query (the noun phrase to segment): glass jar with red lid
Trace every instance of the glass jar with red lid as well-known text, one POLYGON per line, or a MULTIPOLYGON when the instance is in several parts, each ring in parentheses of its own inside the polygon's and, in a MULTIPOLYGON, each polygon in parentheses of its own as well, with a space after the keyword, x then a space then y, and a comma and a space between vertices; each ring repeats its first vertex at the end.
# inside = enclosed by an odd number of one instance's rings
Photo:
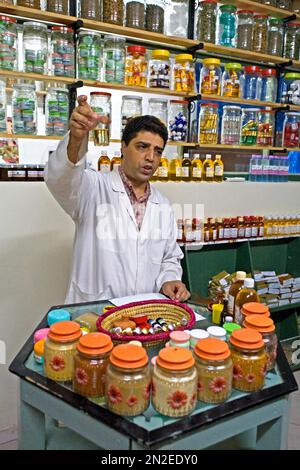
POLYGON ((261 101, 272 102, 276 102, 277 92, 277 81, 276 70, 271 68, 267 68, 269 69, 262 69, 261 72, 262 81, 261 82, 261 92, 260 99, 261 101))
POLYGON ((261 68, 257 66, 245 66, 244 69, 245 78, 244 81, 244 98, 247 99, 253 100, 260 99, 261 83, 261 68))
POLYGON ((125 84, 128 85, 146 87, 147 85, 147 72, 148 62, 146 58, 146 48, 143 46, 128 46, 127 49, 125 71, 125 84))
POLYGON ((286 112, 283 127, 283 140, 282 145, 285 147, 299 147, 300 129, 300 113, 294 112, 286 112))

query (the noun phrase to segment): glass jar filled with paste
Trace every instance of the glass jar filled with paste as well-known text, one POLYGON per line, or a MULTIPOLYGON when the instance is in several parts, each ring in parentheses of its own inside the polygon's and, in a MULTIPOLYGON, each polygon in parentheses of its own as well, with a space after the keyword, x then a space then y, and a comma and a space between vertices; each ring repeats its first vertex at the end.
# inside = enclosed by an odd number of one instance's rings
POLYGON ((269 317, 261 315, 251 315, 246 317, 243 326, 247 328, 253 329, 257 331, 262 335, 265 346, 265 350, 267 355, 267 371, 271 370, 275 367, 277 355, 277 348, 278 342, 277 337, 275 331, 275 326, 273 320, 269 317))

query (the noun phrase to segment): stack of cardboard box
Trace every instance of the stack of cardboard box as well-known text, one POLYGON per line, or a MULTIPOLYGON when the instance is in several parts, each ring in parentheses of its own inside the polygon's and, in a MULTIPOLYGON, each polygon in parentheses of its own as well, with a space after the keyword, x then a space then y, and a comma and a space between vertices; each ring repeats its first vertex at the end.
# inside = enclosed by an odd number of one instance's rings
POLYGON ((256 283, 256 289, 262 303, 266 303, 270 307, 277 307, 300 302, 300 277, 295 277, 288 273, 277 275, 275 271, 254 271, 254 279, 256 283))

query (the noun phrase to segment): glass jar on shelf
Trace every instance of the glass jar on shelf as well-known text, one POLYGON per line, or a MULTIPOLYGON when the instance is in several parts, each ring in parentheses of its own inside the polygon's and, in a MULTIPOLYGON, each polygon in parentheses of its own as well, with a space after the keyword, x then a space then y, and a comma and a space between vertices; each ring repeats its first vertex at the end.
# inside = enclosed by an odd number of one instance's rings
POLYGON ((47 6, 46 10, 50 12, 66 15, 70 14, 69 13, 69 0, 47 0, 47 6))
POLYGON ((237 24, 238 22, 237 31, 237 48, 249 50, 252 50, 253 44, 253 18, 254 12, 250 10, 239 10, 237 13, 237 24))
POLYGON ((220 65, 220 59, 214 58, 203 59, 203 66, 201 70, 200 79, 200 86, 201 94, 207 94, 220 95, 221 89, 221 81, 222 73, 220 65))
POLYGON ((222 80, 221 95, 227 97, 233 97, 238 98, 242 97, 243 93, 241 79, 242 72, 242 68, 241 64, 237 63, 225 63, 225 69, 223 73, 222 80))
POLYGON ((102 19, 101 10, 101 6, 102 0, 80 0, 80 17, 83 18, 100 21, 102 19))
POLYGON ((290 112, 286 112, 283 127, 283 134, 282 147, 299 147, 300 127, 300 113, 290 112))
POLYGON ((116 24, 122 26, 123 26, 124 18, 124 5, 123 0, 103 0, 103 21, 107 23, 116 24))
POLYGON ((42 74, 46 75, 48 71, 47 69, 48 51, 48 34, 47 25, 39 22, 24 22, 23 33, 23 40, 24 62, 24 71, 29 73, 33 73, 42 74))
POLYGON ((144 29, 145 19, 145 1, 143 0, 125 0, 126 7, 125 22, 125 26, 133 28, 144 29))
POLYGON ((244 97, 245 99, 254 100, 259 99, 261 95, 261 71, 260 67, 256 66, 245 66, 244 69, 244 97))
POLYGON ((242 110, 240 106, 227 105, 223 107, 222 123, 221 138, 221 144, 232 145, 239 145, 240 141, 241 125, 241 120, 242 110))
POLYGON ((17 71, 17 47, 18 43, 16 19, 9 17, 1 15, 0 18, 0 69, 4 70, 13 71, 17 71))
POLYGON ((190 54, 179 54, 175 56, 175 62, 173 71, 174 77, 174 91, 180 91, 189 93, 193 93, 195 90, 195 68, 193 62, 193 56, 190 54))
POLYGON ((250 146, 252 145, 256 145, 257 141, 258 127, 258 116, 259 108, 244 108, 242 111, 242 118, 241 135, 241 139, 240 141, 241 145, 246 145, 250 146))
POLYGON ((101 34, 99 33, 89 31, 80 31, 79 35, 77 53, 77 57, 78 76, 80 79, 93 80, 100 80, 101 70, 101 47, 102 45, 101 34))
POLYGON ((267 52, 269 55, 273 55, 280 56, 282 55, 284 35, 284 29, 282 20, 278 18, 270 18, 269 20, 268 39, 268 45, 267 52))
POLYGON ((262 77, 261 86, 261 95, 260 97, 261 101, 272 102, 276 102, 277 94, 277 83, 276 70, 274 69, 262 69, 261 73, 262 77))
POLYGON ((300 73, 292 72, 288 72, 290 73, 285 73, 282 81, 280 93, 282 98, 280 99, 281 103, 289 104, 300 105, 300 73))
POLYGON ((291 11, 292 9, 292 0, 276 0, 276 7, 281 9, 285 9, 291 11))
POLYGON ((267 44, 268 36, 268 16, 266 15, 254 15, 253 36, 253 50, 254 52, 265 53, 267 52, 267 48, 268 42, 267 44))
POLYGON ((236 15, 237 8, 232 5, 222 5, 219 9, 219 44, 223 46, 231 47, 235 47, 237 26, 236 15))
POLYGON ((127 49, 125 71, 125 84, 135 86, 146 87, 147 83, 147 71, 148 63, 146 57, 146 48, 143 46, 128 46, 127 49))
POLYGON ((157 98, 150 98, 148 102, 148 114, 157 117, 163 124, 167 126, 168 120, 168 101, 167 99, 157 98))
POLYGON ((170 61, 170 54, 168 50, 152 50, 152 57, 149 63, 148 78, 148 87, 170 89, 171 80, 170 61))
POLYGON ((33 135, 37 133, 37 100, 36 93, 34 85, 24 84, 15 84, 13 87, 12 103, 13 123, 13 133, 16 134, 33 134, 33 135))
POLYGON ((6 81, 4 80, 0 80, 0 132, 2 133, 6 133, 7 131, 7 108, 6 87, 6 81))
POLYGON ((157 33, 164 34, 164 29, 165 1, 163 0, 147 0, 146 3, 145 30, 157 33))
POLYGON ((103 63, 104 63, 104 81, 110 83, 116 83, 123 84, 125 76, 125 56, 126 52, 125 43, 125 38, 105 35, 104 38, 103 63))
POLYGON ((137 117, 142 115, 142 97, 131 95, 123 95, 122 100, 121 113, 122 133, 130 119, 137 117))
POLYGON ((265 351, 267 356, 267 371, 274 369, 276 363, 278 342, 277 337, 275 331, 275 327, 274 323, 272 319, 261 315, 248 315, 245 319, 243 325, 245 328, 249 328, 258 331, 262 335, 265 347, 265 351))
POLYGON ((188 0, 166 0, 165 21, 165 34, 169 36, 173 36, 178 37, 187 38, 188 26, 188 7, 189 3, 188 0))
POLYGON ((52 27, 51 42, 51 65, 52 75, 58 76, 75 77, 75 48, 73 38, 73 30, 70 28, 59 26, 52 27))
POLYGON ((17 5, 20 6, 26 7, 28 8, 41 9, 41 4, 40 0, 17 0, 17 5))
POLYGON ((218 144, 218 105, 214 103, 202 103, 200 109, 199 128, 200 140, 200 144, 218 144))
POLYGON ((260 110, 258 114, 258 119, 259 121, 258 126, 257 145, 269 147, 273 146, 274 139, 275 121, 275 111, 271 110, 260 110))
POLYGON ((207 42, 215 44, 216 42, 217 13, 218 9, 216 0, 203 0, 198 2, 198 13, 196 27, 195 35, 195 39, 200 41, 207 42))
POLYGON ((293 22, 289 22, 286 26, 284 42, 284 47, 283 56, 290 59, 299 60, 300 52, 300 23, 293 22))
POLYGON ((170 100, 169 113, 169 140, 172 141, 182 142, 186 142, 187 138, 188 118, 188 101, 180 100, 170 100))
POLYGON ((68 129, 69 111, 69 93, 67 89, 61 88, 50 88, 47 93, 46 98, 46 135, 54 135, 61 136, 65 135, 68 129))
MULTIPOLYGON (((104 116, 110 119, 111 117, 111 94, 106 92, 90 92, 90 105, 93 111, 100 116, 104 116)), ((105 146, 109 145, 110 137, 110 123, 98 123, 97 128, 93 131, 94 137, 94 144, 97 146, 105 146)))

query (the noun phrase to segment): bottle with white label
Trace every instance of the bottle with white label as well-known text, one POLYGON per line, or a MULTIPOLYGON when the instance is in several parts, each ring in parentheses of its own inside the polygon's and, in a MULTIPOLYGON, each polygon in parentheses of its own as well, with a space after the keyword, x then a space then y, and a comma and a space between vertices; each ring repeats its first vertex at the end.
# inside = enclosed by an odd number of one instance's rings
POLYGON ((217 155, 215 156, 214 167, 214 181, 217 182, 221 182, 223 181, 224 173, 224 165, 221 159, 221 155, 217 155))
POLYGON ((238 271, 237 270, 235 279, 233 281, 229 290, 228 297, 228 313, 233 316, 234 315, 235 299, 239 291, 243 286, 244 282, 245 277, 246 279, 246 272, 242 271, 238 271))
POLYGON ((189 154, 184 154, 184 157, 182 161, 181 176, 182 181, 186 181, 187 182, 191 181, 192 177, 192 165, 190 157, 189 159, 189 154))
POLYGON ((192 161, 192 181, 197 182, 201 182, 202 180, 202 175, 203 167, 201 159, 199 154, 195 154, 194 157, 194 159, 192 161))
POLYGON ((101 155, 98 161, 98 171, 100 171, 104 173, 107 173, 111 171, 111 163, 106 151, 102 151, 101 154, 101 155))
POLYGON ((158 169, 158 180, 161 181, 165 182, 168 181, 169 175, 169 163, 168 158, 167 158, 164 156, 162 156, 160 160, 160 163, 158 169))
POLYGON ((213 182, 214 180, 214 163, 210 154, 207 154, 205 159, 203 163, 203 181, 209 182, 213 182))
POLYGON ((118 168, 121 164, 121 157, 119 152, 114 152, 114 156, 111 161, 111 171, 114 171, 118 169, 118 168))
POLYGON ((169 179, 170 181, 174 181, 176 182, 181 181, 182 162, 180 158, 179 159, 178 154, 174 154, 171 159, 171 160, 169 164, 169 179))

